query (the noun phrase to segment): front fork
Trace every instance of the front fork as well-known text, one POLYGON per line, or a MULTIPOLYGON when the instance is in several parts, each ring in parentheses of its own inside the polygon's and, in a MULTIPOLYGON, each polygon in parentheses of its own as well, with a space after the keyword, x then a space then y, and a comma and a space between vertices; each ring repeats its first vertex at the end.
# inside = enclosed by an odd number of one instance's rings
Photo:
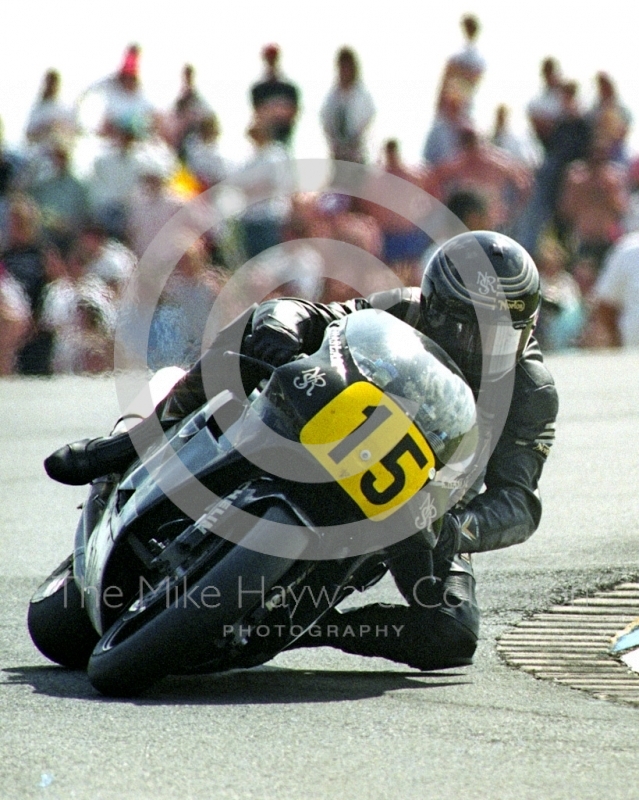
POLYGON ((110 478, 106 476, 97 479, 91 483, 88 497, 81 506, 82 512, 76 530, 74 544, 73 575, 76 582, 81 591, 86 581, 86 565, 85 558, 87 542, 103 515, 109 497, 116 483, 110 478))

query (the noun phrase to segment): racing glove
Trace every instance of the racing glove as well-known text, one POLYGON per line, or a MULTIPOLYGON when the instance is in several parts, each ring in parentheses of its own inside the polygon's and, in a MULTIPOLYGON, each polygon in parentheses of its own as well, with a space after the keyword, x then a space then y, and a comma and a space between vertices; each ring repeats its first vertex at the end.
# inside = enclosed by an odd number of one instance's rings
POLYGON ((255 357, 275 366, 279 366, 288 362, 300 353, 302 344, 297 332, 280 326, 276 327, 266 324, 262 320, 258 320, 252 331, 251 340, 252 351, 255 357))
POLYGON ((471 511, 463 510, 458 512, 452 511, 446 513, 443 517, 441 531, 433 554, 437 559, 450 560, 458 553, 472 551, 476 549, 472 544, 478 540, 478 526, 476 517, 471 511))

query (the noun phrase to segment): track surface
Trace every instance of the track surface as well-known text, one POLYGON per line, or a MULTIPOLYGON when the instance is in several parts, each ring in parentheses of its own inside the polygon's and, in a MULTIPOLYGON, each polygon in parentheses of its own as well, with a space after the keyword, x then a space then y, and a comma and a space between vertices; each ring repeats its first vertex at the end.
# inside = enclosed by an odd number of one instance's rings
MULTIPOLYGON (((561 408, 557 442, 543 478, 544 516, 540 529, 527 544, 476 558, 483 621, 482 638, 474 667, 426 676, 382 660, 351 657, 330 649, 292 651, 259 669, 211 677, 168 679, 141 700, 107 701, 93 692, 84 675, 50 666, 32 647, 24 624, 28 599, 39 580, 69 552, 83 490, 47 482, 41 467, 42 457, 65 441, 105 432, 118 411, 111 379, 4 380, 0 385, 0 605, 0 798, 186 798, 246 799, 413 798, 564 799, 637 798, 639 708, 607 701, 507 666, 497 651, 497 638, 521 620, 555 605, 638 577, 637 536, 639 469, 639 353, 585 355, 580 353, 548 359, 560 391, 561 408)), ((383 581, 366 600, 396 597, 392 583, 383 581)))

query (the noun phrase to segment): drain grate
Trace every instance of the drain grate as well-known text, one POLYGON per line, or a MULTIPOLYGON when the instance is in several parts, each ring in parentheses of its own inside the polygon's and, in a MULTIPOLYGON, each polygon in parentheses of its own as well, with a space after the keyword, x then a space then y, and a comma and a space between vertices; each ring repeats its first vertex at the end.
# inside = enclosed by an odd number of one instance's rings
POLYGON ((629 670, 625 664, 612 657, 609 653, 613 637, 639 616, 639 583, 621 583, 610 590, 597 592, 591 596, 579 598, 565 605, 558 605, 522 621, 499 637, 497 647, 500 656, 509 664, 542 679, 547 679, 588 692, 601 699, 612 700, 639 705, 639 675, 629 670))

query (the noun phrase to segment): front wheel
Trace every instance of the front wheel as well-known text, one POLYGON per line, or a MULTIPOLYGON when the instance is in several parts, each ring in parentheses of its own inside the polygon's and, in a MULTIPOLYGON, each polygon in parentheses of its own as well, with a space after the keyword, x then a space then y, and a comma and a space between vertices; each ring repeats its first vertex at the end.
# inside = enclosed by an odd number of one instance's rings
MULTIPOLYGON (((174 577, 171 581, 135 602, 109 629, 95 647, 88 664, 88 676, 93 686, 105 696, 136 696, 166 675, 188 671, 189 666, 214 662, 216 657, 223 661, 225 638, 234 624, 246 618, 263 601, 265 594, 297 563, 293 559, 270 556, 237 544, 219 560, 199 570, 197 576, 174 577)), ((274 505, 266 510, 244 539, 244 543, 259 542, 273 522, 295 525, 297 521, 285 507, 274 505)))
POLYGON ((48 659, 69 669, 86 669, 91 654, 100 637, 91 623, 84 607, 81 593, 73 579, 73 556, 69 556, 40 586, 31 599, 28 611, 28 629, 33 642, 39 651, 48 659))

